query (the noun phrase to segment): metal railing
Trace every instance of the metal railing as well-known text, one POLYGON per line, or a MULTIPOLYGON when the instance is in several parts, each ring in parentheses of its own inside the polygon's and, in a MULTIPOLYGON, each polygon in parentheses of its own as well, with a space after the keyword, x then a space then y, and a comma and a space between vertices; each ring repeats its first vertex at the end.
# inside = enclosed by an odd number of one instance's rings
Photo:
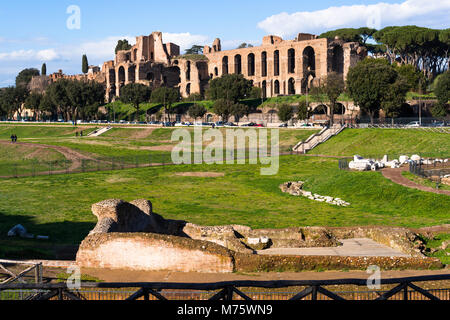
POLYGON ((190 299, 195 300, 263 300, 266 296, 272 300, 276 299, 285 300, 420 300, 450 300, 450 289, 436 289, 426 290, 416 284, 434 281, 443 281, 450 280, 450 274, 443 275, 437 275, 389 279, 380 279, 380 285, 389 285, 394 287, 388 290, 368 292, 333 292, 324 287, 340 285, 367 286, 367 280, 361 279, 313 280, 283 281, 238 281, 211 283, 81 283, 81 287, 75 290, 68 288, 66 283, 32 284, 11 284, 0 286, 0 296, 10 300, 20 296, 13 293, 28 290, 27 300, 86 300, 95 298, 92 294, 97 294, 97 298, 101 298, 106 294, 116 291, 116 295, 111 295, 109 299, 128 300, 168 300, 169 298, 186 300, 190 299), (262 296, 260 289, 277 289, 290 287, 300 287, 305 289, 297 291, 265 292, 262 296), (256 291, 248 290, 250 288, 258 289, 256 291))

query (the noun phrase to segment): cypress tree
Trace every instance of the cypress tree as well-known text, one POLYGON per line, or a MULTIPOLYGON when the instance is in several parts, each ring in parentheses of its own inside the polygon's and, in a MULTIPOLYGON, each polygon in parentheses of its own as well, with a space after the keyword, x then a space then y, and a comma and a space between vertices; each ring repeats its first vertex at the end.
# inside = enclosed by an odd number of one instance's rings
POLYGON ((46 76, 47 69, 46 68, 46 63, 43 63, 41 70, 41 74, 42 76, 46 76))
POLYGON ((82 71, 84 74, 88 73, 89 68, 87 56, 85 55, 83 55, 82 60, 82 71))

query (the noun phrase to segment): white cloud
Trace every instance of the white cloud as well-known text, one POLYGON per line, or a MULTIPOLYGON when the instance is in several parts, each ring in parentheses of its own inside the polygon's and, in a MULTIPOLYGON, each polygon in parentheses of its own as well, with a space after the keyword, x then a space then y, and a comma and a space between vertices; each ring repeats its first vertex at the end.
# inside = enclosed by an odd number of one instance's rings
POLYGON ((54 49, 34 50, 17 50, 9 52, 4 53, 0 53, 0 60, 9 61, 50 61, 58 59, 59 57, 58 53, 54 49))
POLYGON ((322 10, 308 12, 304 11, 290 14, 285 12, 269 17, 258 23, 258 27, 264 30, 270 34, 278 35, 284 37, 293 36, 300 32, 320 33, 338 28, 367 26, 379 29, 385 26, 394 25, 402 25, 411 24, 435 28, 448 28, 449 24, 450 8, 450 0, 406 0, 401 3, 395 4, 389 4, 381 2, 373 5, 357 5, 333 7, 322 10))

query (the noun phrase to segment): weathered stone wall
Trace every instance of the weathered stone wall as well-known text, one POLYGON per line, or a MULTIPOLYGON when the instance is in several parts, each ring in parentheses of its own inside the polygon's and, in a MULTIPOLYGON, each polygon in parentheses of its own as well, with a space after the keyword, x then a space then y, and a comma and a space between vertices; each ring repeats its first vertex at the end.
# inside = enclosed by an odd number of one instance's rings
POLYGON ((222 273, 233 272, 234 267, 233 258, 228 250, 218 245, 208 242, 172 236, 144 233, 101 233, 88 236, 81 244, 76 259, 78 265, 90 268, 103 268, 133 270, 156 271, 167 270, 187 272, 201 272, 222 273))

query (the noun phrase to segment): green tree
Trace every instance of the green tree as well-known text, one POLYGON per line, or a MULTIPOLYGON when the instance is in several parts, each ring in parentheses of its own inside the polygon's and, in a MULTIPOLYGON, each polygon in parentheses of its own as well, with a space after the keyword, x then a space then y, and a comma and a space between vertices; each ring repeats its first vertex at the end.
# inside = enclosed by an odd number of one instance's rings
POLYGON ((71 102, 67 92, 67 87, 70 80, 64 79, 59 79, 48 87, 46 91, 46 95, 48 95, 51 100, 52 104, 56 107, 56 112, 57 116, 61 116, 65 121, 69 121, 70 117, 70 113, 69 111, 71 106, 71 102))
POLYGON ((29 96, 26 98, 25 103, 25 108, 26 108, 34 111, 35 116, 38 115, 36 119, 40 120, 40 106, 43 95, 39 93, 35 92, 31 92, 29 96))
POLYGON ((361 111, 366 112, 370 117, 372 124, 376 113, 380 109, 380 105, 390 85, 394 83, 397 79, 397 73, 387 61, 383 59, 372 59, 368 58, 359 62, 357 65, 350 69, 347 78, 347 87, 350 95, 356 104, 360 107, 361 111))
POLYGON ((436 87, 434 92, 439 102, 432 108, 432 113, 434 117, 442 118, 450 114, 450 109, 448 103, 450 99, 450 71, 447 71, 439 77, 436 87))
POLYGON ((203 118, 206 113, 207 113, 207 109, 203 106, 198 104, 194 104, 194 105, 190 107, 188 112, 189 116, 195 119, 196 122, 197 118, 203 118))
POLYGON ((233 111, 233 108, 234 104, 231 100, 223 99, 219 99, 214 102, 213 109, 215 114, 219 115, 222 119, 223 122, 228 122, 228 120, 233 111))
POLYGON ((2 90, 2 94, 0 98, 0 103, 1 107, 8 116, 11 120, 16 112, 19 116, 21 114, 23 109, 24 103, 28 96, 28 90, 23 86, 16 87, 7 87, 2 90))
POLYGON ((292 119, 294 115, 294 107, 288 104, 281 104, 278 108, 278 112, 277 112, 279 120, 285 123, 286 123, 292 119))
POLYGON ((22 70, 17 76, 15 81, 16 85, 16 87, 18 87, 22 86, 26 88, 30 82, 33 76, 38 76, 40 75, 39 70, 38 70, 34 68, 29 68, 22 70))
POLYGON ((237 48, 237 49, 248 48, 252 48, 253 46, 252 44, 248 44, 244 42, 245 43, 240 44, 237 48))
POLYGON ((402 107, 406 101, 406 95, 410 87, 406 79, 401 76, 399 76, 396 81, 387 88, 381 102, 381 106, 384 112, 387 116, 392 118, 392 124, 394 124, 394 119, 400 115, 402 111, 402 107))
POLYGON ((439 78, 434 92, 438 100, 441 104, 447 104, 450 99, 450 70, 446 72, 439 78))
POLYGON ((84 74, 88 73, 89 67, 88 60, 86 55, 83 55, 82 58, 82 71, 84 74))
POLYGON ((446 56, 448 57, 448 43, 442 42, 441 39, 445 42, 445 33, 441 37, 442 30, 432 29, 415 26, 390 26, 376 32, 373 37, 378 43, 383 44, 386 49, 386 53, 392 64, 396 61, 402 64, 409 64, 414 66, 417 70, 421 70, 426 76, 430 80, 443 71, 448 63, 444 63, 446 56))
POLYGON ((345 83, 342 75, 334 72, 330 72, 327 76, 324 82, 323 87, 323 91, 329 99, 331 105, 330 110, 330 124, 333 125, 334 121, 334 111, 336 107, 337 101, 340 95, 344 92, 345 87, 345 83))
POLYGON ((142 84, 134 83, 130 83, 121 88, 120 93, 120 99, 122 102, 131 104, 136 110, 135 119, 137 121, 139 121, 139 114, 140 104, 145 103, 143 102, 148 102, 151 96, 151 89, 147 86, 142 84))
POLYGON ((51 119, 57 119, 57 107, 53 102, 49 94, 44 94, 40 102, 39 108, 41 117, 43 114, 44 116, 49 113, 51 114, 51 119))
POLYGON ((203 53, 203 46, 195 45, 194 45, 190 48, 185 50, 185 54, 187 55, 189 54, 193 54, 198 55, 203 53))
POLYGON ((180 94, 178 90, 173 88, 162 87, 155 89, 151 94, 151 101, 155 103, 159 103, 163 105, 165 112, 166 116, 167 116, 169 121, 171 121, 171 113, 172 115, 174 111, 173 104, 174 104, 180 100, 180 94))
POLYGON ((129 50, 133 47, 129 44, 128 40, 124 39, 122 40, 118 40, 115 50, 116 55, 118 52, 119 51, 125 50, 129 50))
POLYGON ((421 92, 425 89, 426 80, 422 72, 418 71, 414 66, 410 65, 401 65, 395 64, 394 67, 398 74, 405 79, 409 87, 409 89, 421 92))
POLYGON ((230 100, 234 104, 238 102, 241 99, 247 98, 250 94, 252 90, 253 85, 252 81, 245 79, 242 74, 228 74, 218 78, 216 78, 210 81, 210 87, 207 92, 207 96, 212 100, 216 100, 223 99, 230 100))
POLYGON ((232 106, 231 115, 233 115, 234 116, 236 121, 239 121, 239 119, 245 116, 249 117, 248 116, 250 112, 250 108, 248 105, 239 103, 237 103, 232 106))
POLYGON ((299 120, 305 120, 309 119, 310 115, 309 114, 309 106, 307 102, 303 100, 301 101, 300 101, 298 105, 297 118, 299 120))
POLYGON ((47 72, 46 62, 45 64, 44 62, 41 68, 41 74, 42 76, 46 76, 47 72))

